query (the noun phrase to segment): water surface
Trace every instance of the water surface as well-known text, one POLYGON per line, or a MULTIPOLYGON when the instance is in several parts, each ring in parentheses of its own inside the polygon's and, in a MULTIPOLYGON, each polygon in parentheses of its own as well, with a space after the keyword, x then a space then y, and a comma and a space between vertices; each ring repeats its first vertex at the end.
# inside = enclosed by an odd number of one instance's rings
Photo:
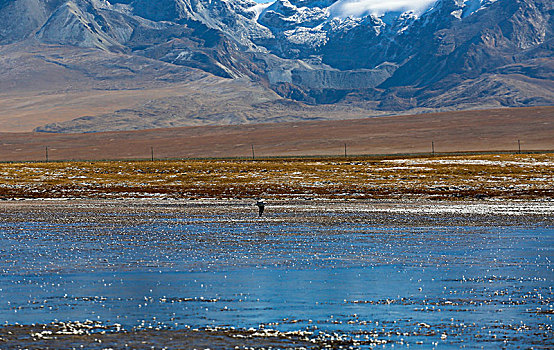
MULTIPOLYGON (((479 216, 447 220, 456 214, 440 214, 431 222, 413 214, 395 214, 403 220, 382 220, 386 213, 376 213, 381 219, 343 210, 309 211, 270 211, 267 218, 257 219, 248 215, 244 206, 220 211, 201 207, 145 205, 123 209, 93 202, 85 205, 65 204, 55 208, 29 206, 6 211, 0 224, 0 321, 10 324, 43 324, 55 321, 99 321, 105 324, 119 324, 126 330, 203 328, 208 327, 274 329, 284 332, 300 330, 341 336, 359 340, 382 339, 388 346, 461 346, 495 348, 507 345, 538 348, 554 346, 552 322, 554 227, 533 223, 523 225, 502 221, 502 225, 479 225, 479 216)), ((368 343, 358 342, 358 347, 369 347, 368 343)))

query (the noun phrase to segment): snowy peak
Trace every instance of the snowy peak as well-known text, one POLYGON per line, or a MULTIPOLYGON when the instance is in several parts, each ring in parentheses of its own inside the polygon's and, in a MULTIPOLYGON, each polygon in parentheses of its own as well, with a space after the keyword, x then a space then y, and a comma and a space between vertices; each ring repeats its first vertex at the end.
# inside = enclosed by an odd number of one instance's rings
MULTIPOLYGON (((531 76, 546 87, 551 86, 552 58, 552 15, 554 8, 552 1, 542 0, 279 0, 264 4, 246 0, 0 0, 0 45, 34 38, 43 43, 92 48, 142 57, 197 69, 230 79, 249 78, 262 83, 282 96, 312 103, 332 103, 348 98, 378 100, 386 93, 390 99, 379 104, 379 108, 412 108, 429 103, 431 96, 459 87, 465 81, 471 86, 487 73, 495 79, 504 72, 510 72, 510 78, 531 76)), ((506 105, 537 103, 541 101, 554 101, 550 91, 540 98, 535 97, 507 100, 506 89, 496 89, 506 105)), ((490 86, 497 86, 489 82, 482 85, 484 95, 491 95, 490 86)), ((437 99, 434 106, 442 106, 442 100, 437 99)))
POLYGON ((419 15, 433 6, 438 0, 399 0, 393 1, 371 0, 339 0, 329 7, 329 11, 332 17, 345 18, 350 17, 359 18, 371 15, 376 17, 380 17, 388 15, 400 15, 404 13, 412 13, 419 15))
POLYGON ((279 14, 281 18, 288 18, 287 22, 294 22, 298 25, 303 26, 308 22, 313 22, 315 17, 329 19, 363 18, 369 16, 380 19, 387 24, 392 24, 400 17, 419 17, 429 11, 433 11, 437 8, 450 8, 453 16, 460 18, 466 17, 488 6, 497 0, 397 0, 393 1, 373 0, 277 0, 272 3, 263 5, 263 12, 267 12, 266 18, 279 14), (327 15, 320 15, 323 11, 327 15))
POLYGON ((266 8, 261 14, 258 19, 259 23, 271 29, 275 32, 281 32, 298 27, 312 28, 320 24, 328 19, 328 14, 325 10, 318 7, 298 7, 289 1, 287 0, 278 0, 266 8))

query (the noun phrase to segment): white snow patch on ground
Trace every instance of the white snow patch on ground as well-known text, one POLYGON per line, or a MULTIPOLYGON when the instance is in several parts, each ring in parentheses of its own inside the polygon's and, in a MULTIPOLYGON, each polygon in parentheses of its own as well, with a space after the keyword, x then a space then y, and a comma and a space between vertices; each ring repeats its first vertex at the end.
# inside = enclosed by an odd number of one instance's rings
POLYGON ((472 165, 495 166, 554 166, 554 162, 550 161, 535 161, 531 160, 527 161, 501 161, 503 160, 496 161, 476 159, 396 159, 392 160, 383 160, 383 162, 388 163, 412 165, 423 165, 427 164, 448 165, 472 165))
POLYGON ((491 215, 507 215, 511 216, 532 215, 554 215, 554 202, 515 202, 493 203, 457 203, 435 204, 422 204, 415 206, 405 205, 391 206, 383 207, 379 206, 363 208, 352 208, 352 210, 371 212, 384 212, 413 214, 427 214, 431 215, 448 214, 463 214, 468 215, 472 214, 491 215))

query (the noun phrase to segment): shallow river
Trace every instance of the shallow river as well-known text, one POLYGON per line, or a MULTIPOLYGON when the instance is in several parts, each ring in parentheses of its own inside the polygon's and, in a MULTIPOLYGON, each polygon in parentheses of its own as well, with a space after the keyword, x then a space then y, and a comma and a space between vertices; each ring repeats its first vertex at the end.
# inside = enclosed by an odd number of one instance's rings
MULTIPOLYGON (((258 219, 247 203, 217 203, 108 202, 63 202, 4 205, 0 225, 0 320, 6 325, 4 331, 12 329, 16 324, 35 325, 61 321, 85 322, 106 325, 109 331, 142 332, 191 330, 219 332, 224 336, 234 329, 250 329, 247 338, 268 329, 267 335, 287 339, 287 332, 300 331, 307 345, 351 346, 355 348, 388 347, 445 348, 554 347, 553 329, 554 231, 551 214, 535 214, 530 221, 470 214, 442 213, 429 214, 398 210, 377 210, 368 204, 365 211, 332 203, 301 205, 276 204, 268 209, 264 218, 258 219)), ((36 335, 19 335, 17 339, 3 339, 7 348, 39 340, 36 335)), ((282 347, 301 346, 291 340, 282 347)), ((159 339, 152 344, 161 347, 165 344, 159 339)))

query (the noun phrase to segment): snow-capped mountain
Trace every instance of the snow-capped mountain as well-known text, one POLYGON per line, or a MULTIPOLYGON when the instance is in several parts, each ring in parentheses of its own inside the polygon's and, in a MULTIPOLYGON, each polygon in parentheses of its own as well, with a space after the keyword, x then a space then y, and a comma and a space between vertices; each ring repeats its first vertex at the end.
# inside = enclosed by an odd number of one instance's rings
MULTIPOLYGON (((387 97, 400 109, 421 104, 418 100, 406 92, 390 94, 391 90, 406 87, 428 88, 434 84, 441 84, 440 91, 447 85, 449 89, 467 78, 478 79, 489 79, 500 66, 519 64, 526 59, 530 49, 534 54, 552 58, 551 42, 553 28, 551 15, 553 4, 547 1, 515 0, 447 0, 397 1, 389 2, 372 0, 300 1, 279 0, 264 8, 258 18, 258 23, 270 29, 275 38, 261 44, 279 57, 300 59, 312 63, 317 61, 342 73, 333 73, 334 90, 332 94, 326 93, 324 99, 342 98, 337 82, 348 72, 366 75, 362 79, 367 84, 354 84, 358 91, 355 95, 370 94, 370 99, 378 98, 375 94, 381 96, 381 87, 389 88, 387 97)), ((293 72, 291 83, 312 95, 315 99, 319 98, 313 89, 320 87, 314 81, 314 74, 293 72)), ((533 65, 552 64, 551 58, 541 62, 533 61, 533 65)), ((329 71, 319 70, 318 75, 328 77, 329 71)), ((489 89, 489 83, 485 83, 480 89, 489 89)), ((550 85, 549 77, 543 76, 546 84, 550 85)), ((349 83, 350 79, 345 79, 344 90, 349 83)))
POLYGON ((98 49, 105 52, 138 56, 202 70, 225 78, 250 80, 270 88, 285 97, 310 103, 360 102, 372 108, 388 110, 408 110, 414 108, 473 108, 485 104, 514 106, 552 104, 554 100, 552 32, 554 4, 548 0, 278 0, 268 3, 259 3, 249 0, 5 0, 0 2, 0 45, 32 41, 44 44, 98 49))

